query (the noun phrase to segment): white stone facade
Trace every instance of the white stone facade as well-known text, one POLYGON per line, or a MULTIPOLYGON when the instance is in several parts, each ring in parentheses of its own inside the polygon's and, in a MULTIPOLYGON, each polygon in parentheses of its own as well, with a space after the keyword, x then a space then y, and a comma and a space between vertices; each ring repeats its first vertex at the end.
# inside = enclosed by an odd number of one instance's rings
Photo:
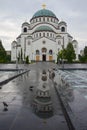
POLYGON ((22 30, 21 34, 17 37, 17 41, 13 41, 11 45, 11 60, 14 61, 15 61, 18 56, 19 58, 22 54, 22 59, 25 60, 25 57, 29 56, 29 61, 57 61, 57 55, 60 50, 61 50, 63 45, 65 49, 67 45, 69 42, 72 42, 73 45, 75 50, 77 59, 78 59, 78 43, 75 39, 74 41, 73 38, 67 31, 67 26, 66 22, 62 21, 59 21, 58 19, 52 11, 46 9, 42 9, 42 10, 37 11, 33 16, 30 21, 30 23, 26 22, 25 21, 22 25, 22 30))

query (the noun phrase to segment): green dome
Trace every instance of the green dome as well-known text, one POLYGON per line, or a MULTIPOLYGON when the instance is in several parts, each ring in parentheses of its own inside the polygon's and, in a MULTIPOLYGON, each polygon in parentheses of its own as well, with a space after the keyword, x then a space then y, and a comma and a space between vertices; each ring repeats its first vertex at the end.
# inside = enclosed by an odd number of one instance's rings
POLYGON ((47 26, 41 26, 37 28, 36 28, 35 32, 40 31, 49 31, 53 32, 53 29, 51 27, 47 26))
POLYGON ((45 9, 43 9, 38 11, 33 15, 32 19, 33 18, 44 16, 47 16, 56 18, 56 16, 52 11, 45 9))

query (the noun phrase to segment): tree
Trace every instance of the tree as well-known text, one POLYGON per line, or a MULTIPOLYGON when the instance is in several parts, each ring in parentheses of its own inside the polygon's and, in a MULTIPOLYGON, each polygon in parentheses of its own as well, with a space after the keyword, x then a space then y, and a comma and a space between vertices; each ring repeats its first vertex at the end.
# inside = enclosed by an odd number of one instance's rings
POLYGON ((84 55, 87 59, 87 46, 85 46, 84 51, 84 55))
POLYGON ((29 57, 27 55, 26 60, 26 64, 29 64, 29 57))
POLYGON ((0 41, 0 63, 8 62, 7 61, 7 55, 5 50, 2 44, 2 41, 0 41))
POLYGON ((85 56, 83 55, 79 55, 79 60, 81 63, 85 63, 85 56))
POLYGON ((11 62, 11 55, 7 55, 6 58, 6 60, 8 63, 11 62))
POLYGON ((83 55, 79 55, 79 61, 83 63, 87 62, 87 47, 86 45, 83 51, 84 52, 83 55))
POLYGON ((86 63, 87 61, 87 46, 85 46, 84 51, 84 57, 86 63))
POLYGON ((72 44, 73 43, 68 43, 67 47, 66 48, 66 58, 69 63, 72 63, 74 59, 75 61, 76 57, 76 56, 74 48, 72 44))
POLYGON ((57 58, 57 64, 60 59, 62 60, 66 59, 66 49, 62 49, 64 50, 60 50, 58 53, 57 58))

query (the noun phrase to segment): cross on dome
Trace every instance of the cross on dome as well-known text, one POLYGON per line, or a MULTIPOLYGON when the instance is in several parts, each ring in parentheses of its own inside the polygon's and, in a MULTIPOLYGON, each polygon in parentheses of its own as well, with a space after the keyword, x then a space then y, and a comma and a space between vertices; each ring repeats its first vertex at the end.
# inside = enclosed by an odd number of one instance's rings
POLYGON ((44 10, 46 8, 46 4, 44 4, 42 6, 44 10))

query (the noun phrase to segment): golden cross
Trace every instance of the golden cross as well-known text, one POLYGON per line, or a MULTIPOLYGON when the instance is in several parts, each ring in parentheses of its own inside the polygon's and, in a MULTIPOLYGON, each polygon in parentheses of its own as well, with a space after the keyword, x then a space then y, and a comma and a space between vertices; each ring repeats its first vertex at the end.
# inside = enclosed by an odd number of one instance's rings
POLYGON ((46 8, 46 4, 44 4, 42 6, 44 10, 46 8))

